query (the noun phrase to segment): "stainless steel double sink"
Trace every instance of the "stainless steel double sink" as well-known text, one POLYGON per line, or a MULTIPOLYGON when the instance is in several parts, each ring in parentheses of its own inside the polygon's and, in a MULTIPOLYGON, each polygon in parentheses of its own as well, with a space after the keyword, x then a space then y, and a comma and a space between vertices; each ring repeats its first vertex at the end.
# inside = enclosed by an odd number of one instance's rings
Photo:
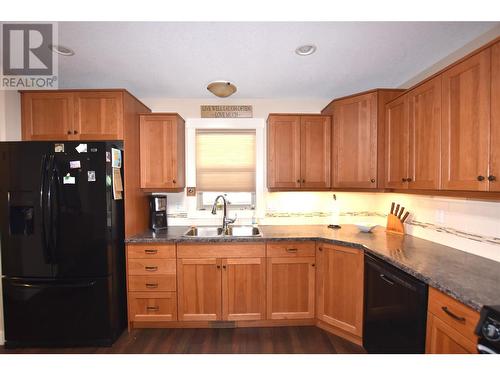
POLYGON ((224 232, 223 228, 214 226, 193 226, 182 236, 187 237, 202 238, 206 237, 210 238, 215 237, 258 237, 263 236, 259 228, 255 226, 229 226, 224 232))

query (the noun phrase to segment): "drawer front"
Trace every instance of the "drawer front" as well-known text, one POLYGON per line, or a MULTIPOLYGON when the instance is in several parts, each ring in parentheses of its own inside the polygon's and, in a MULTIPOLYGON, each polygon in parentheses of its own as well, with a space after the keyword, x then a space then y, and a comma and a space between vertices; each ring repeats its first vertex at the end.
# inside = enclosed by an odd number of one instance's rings
POLYGON ((159 293, 153 292, 134 292, 129 294, 129 305, 131 321, 173 321, 177 320, 177 300, 176 293, 170 292, 159 293))
POLYGON ((175 273, 170 275, 146 276, 129 276, 128 281, 129 291, 134 292, 157 292, 176 291, 176 277, 175 273))
POLYGON ((267 257, 315 257, 315 242, 299 242, 271 242, 267 243, 267 257))
POLYGON ((442 321, 457 331, 471 341, 477 342, 478 338, 474 333, 474 331, 479 319, 479 314, 475 311, 459 302, 453 298, 442 293, 433 288, 429 288, 429 297, 428 308, 429 312, 433 314, 442 321))
POLYGON ((175 259, 128 259, 128 275, 176 275, 176 263, 175 259))
POLYGON ((177 254, 178 258, 189 258, 191 259, 206 258, 260 258, 265 257, 265 243, 221 243, 217 244, 211 243, 182 243, 177 245, 177 254))
POLYGON ((170 258, 174 259, 176 256, 175 245, 173 244, 164 245, 152 244, 128 244, 127 247, 127 253, 128 259, 163 259, 170 258))

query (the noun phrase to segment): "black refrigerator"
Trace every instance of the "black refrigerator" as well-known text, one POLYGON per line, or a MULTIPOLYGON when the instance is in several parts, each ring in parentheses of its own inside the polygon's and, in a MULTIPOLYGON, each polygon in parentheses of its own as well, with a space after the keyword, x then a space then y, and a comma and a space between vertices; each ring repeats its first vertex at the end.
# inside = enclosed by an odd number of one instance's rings
POLYGON ((33 346, 54 346, 111 345, 126 326, 126 308, 123 199, 115 199, 113 185, 123 166, 116 162, 116 170, 112 167, 113 151, 124 149, 121 142, 30 141, 26 142, 0 142, 0 222, 3 300, 6 347, 33 346))

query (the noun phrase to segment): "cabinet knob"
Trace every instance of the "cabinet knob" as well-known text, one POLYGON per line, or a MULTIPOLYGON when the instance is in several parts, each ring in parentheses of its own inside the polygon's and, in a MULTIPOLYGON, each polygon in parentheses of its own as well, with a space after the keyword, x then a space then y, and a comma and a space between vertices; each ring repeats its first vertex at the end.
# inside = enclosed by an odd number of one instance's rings
POLYGON ((172 182, 175 184, 176 184, 176 180, 174 178, 172 182))
POLYGON ((496 180, 496 176, 492 175, 489 175, 488 177, 488 181, 492 182, 490 181, 494 181, 496 180))
POLYGON ((225 270, 226 269, 226 265, 224 265, 221 267, 225 270))
POLYGON ((406 178, 402 178, 402 182, 406 182, 408 180, 406 178))
POLYGON ((295 182, 300 183, 300 179, 299 179, 295 182))
POLYGON ((319 251, 323 251, 323 248, 321 247, 318 248, 319 251))
POLYGON ((71 130, 68 130, 67 133, 68 135, 72 134, 71 130))
POLYGON ((217 269, 220 269, 222 267, 219 265, 217 265, 217 269))
POLYGON ((410 177, 406 179, 407 182, 411 182, 412 180, 412 178, 410 177))
POLYGON ((305 183, 306 182, 305 179, 302 179, 302 183, 305 183))
POLYGON ((371 183, 375 183, 375 179, 372 178, 370 181, 371 183))
POLYGON ((477 180, 480 181, 484 181, 485 179, 485 177, 481 175, 479 175, 478 177, 477 175, 477 180))
POLYGON ((316 264, 312 263, 312 267, 315 267, 315 265, 316 264))
POLYGON ((77 135, 75 134, 78 134, 78 132, 79 131, 75 130, 74 129, 73 134, 77 135))

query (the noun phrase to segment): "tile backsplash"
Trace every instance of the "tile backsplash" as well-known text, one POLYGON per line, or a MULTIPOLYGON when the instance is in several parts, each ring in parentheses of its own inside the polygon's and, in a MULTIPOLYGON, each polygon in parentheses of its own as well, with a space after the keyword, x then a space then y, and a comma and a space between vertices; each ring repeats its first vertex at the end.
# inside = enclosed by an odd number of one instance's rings
MULTIPOLYGON (((388 193, 363 193, 339 192, 335 193, 337 199, 334 206, 333 192, 286 192, 272 193, 266 192, 264 196, 263 208, 257 218, 259 225, 305 225, 338 223, 344 224, 367 221, 384 226, 392 201, 405 207, 411 213, 405 224, 406 233, 449 246, 500 262, 500 202, 446 197, 388 193)), ((169 216, 169 225, 190 225, 217 224, 220 220, 219 216, 213 217, 207 213, 204 217, 190 218, 185 203, 184 193, 169 194, 168 212, 169 216)), ((248 212, 237 212, 239 224, 250 224, 252 215, 248 212)), ((231 217, 234 211, 229 210, 231 217)))

